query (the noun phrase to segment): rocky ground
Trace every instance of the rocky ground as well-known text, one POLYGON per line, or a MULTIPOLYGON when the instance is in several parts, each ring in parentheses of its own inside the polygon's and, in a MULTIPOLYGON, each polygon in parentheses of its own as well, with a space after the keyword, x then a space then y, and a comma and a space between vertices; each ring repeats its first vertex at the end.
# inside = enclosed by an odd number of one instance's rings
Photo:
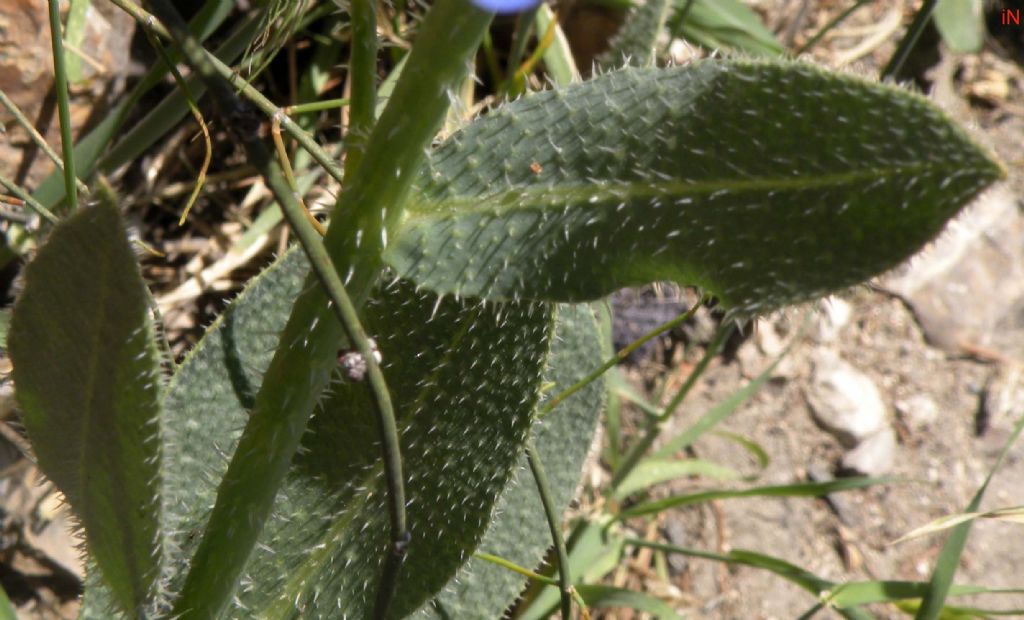
MULTIPOLYGON (((660 533, 676 544, 721 550, 748 549, 778 556, 834 581, 873 579, 927 580, 945 537, 940 534, 895 544, 896 539, 938 517, 962 511, 984 480, 1024 410, 1024 218, 1024 178, 1020 172, 1024 119, 1018 100, 1024 83, 1020 51, 1004 56, 988 51, 976 56, 958 57, 945 52, 927 73, 934 99, 1008 162, 1009 181, 986 194, 921 255, 899 271, 812 308, 796 309, 759 321, 731 360, 719 360, 674 422, 677 431, 763 370, 788 346, 793 346, 764 388, 721 427, 758 441, 773 459, 755 484, 782 484, 859 473, 897 477, 898 483, 811 500, 743 499, 678 510, 662 518, 660 533), (1009 93, 1005 99, 989 99, 992 94, 1009 93)), ((673 592, 694 618, 794 619, 815 604, 811 596, 775 576, 750 568, 728 569, 708 561, 692 560, 672 566, 671 588, 637 577, 650 589, 673 592)), ((974 527, 960 565, 957 582, 1009 588, 1024 588, 1024 531, 1018 523, 982 520, 974 527)), ((988 490, 982 510, 1024 504, 1019 482, 1024 479, 1024 445, 1014 445, 988 490)), ((673 363, 658 363, 654 352, 626 371, 637 387, 648 387, 689 369, 676 344, 663 345, 673 363)), ((754 460, 734 443, 710 437, 696 444, 696 455, 745 471, 755 471, 754 460)), ((956 600, 997 608, 1023 608, 1024 595, 956 600)), ((674 300, 670 294, 647 304, 660 320, 674 300)), ((637 320, 644 313, 631 297, 622 315, 637 320)), ((872 609, 880 618, 905 617, 890 606, 872 609)), ((695 490, 702 482, 679 481, 669 490, 695 490)), ((814 618, 840 617, 824 610, 814 618)), ((609 617, 632 617, 627 611, 609 617)))

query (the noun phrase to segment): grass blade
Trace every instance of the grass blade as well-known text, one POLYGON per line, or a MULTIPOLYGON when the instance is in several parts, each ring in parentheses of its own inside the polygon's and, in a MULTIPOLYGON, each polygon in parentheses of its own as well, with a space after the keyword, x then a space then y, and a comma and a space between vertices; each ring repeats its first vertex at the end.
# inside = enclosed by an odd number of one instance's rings
POLYGON ((697 476, 718 480, 730 480, 740 478, 740 474, 734 469, 701 459, 684 459, 680 460, 670 459, 647 458, 639 463, 630 474, 625 477, 614 490, 612 497, 621 500, 636 492, 643 490, 660 483, 688 476, 697 476))
MULTIPOLYGON (((928 589, 915 616, 915 620, 936 620, 942 612, 945 600, 951 586, 963 552, 973 521, 968 521, 955 526, 940 553, 930 579, 928 589)), ((964 512, 976 512, 988 486, 1010 449, 1024 429, 1024 416, 1018 422, 992 467, 987 477, 966 508, 964 512)))
POLYGON ((683 620, 681 616, 668 604, 651 595, 627 589, 604 585, 581 584, 576 586, 576 590, 589 607, 625 607, 648 613, 657 618, 669 620, 683 620))
POLYGON ((690 494, 672 496, 662 499, 636 505, 620 513, 617 518, 620 520, 657 513, 671 508, 701 503, 717 499, 726 499, 752 497, 818 497, 841 491, 867 487, 894 482, 891 478, 856 477, 823 482, 798 483, 789 485, 772 485, 739 490, 727 490, 723 489, 703 491, 690 494))
POLYGON ((668 440, 662 447, 655 451, 654 456, 664 458, 685 449, 705 433, 709 431, 732 414, 762 387, 788 352, 788 347, 772 364, 746 385, 730 394, 726 399, 709 410, 683 432, 668 440))

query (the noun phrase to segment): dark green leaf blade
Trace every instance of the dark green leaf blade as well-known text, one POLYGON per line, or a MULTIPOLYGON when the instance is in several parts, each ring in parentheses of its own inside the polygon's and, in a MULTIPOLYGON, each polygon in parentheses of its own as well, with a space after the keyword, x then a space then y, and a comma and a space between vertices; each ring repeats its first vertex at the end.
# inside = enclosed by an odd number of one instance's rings
MULTIPOLYGON (((593 438, 604 392, 602 382, 596 381, 567 399, 533 428, 535 445, 543 461, 551 486, 554 503, 563 509, 568 506, 578 484, 582 467, 593 438)), ((515 474, 498 503, 495 518, 480 545, 480 550, 527 567, 537 566, 552 543, 545 524, 545 515, 524 455, 521 459, 515 474)), ((499 617, 512 604, 524 585, 524 578, 504 568, 473 557, 464 565, 448 588, 430 604, 421 609, 417 617, 444 617, 486 620, 499 617)), ((585 305, 564 306, 559 309, 555 340, 544 381, 555 384, 547 392, 548 396, 559 393, 585 376, 587 370, 601 358, 593 311, 585 305)))
POLYGON ((116 206, 103 204, 78 211, 58 225, 25 271, 26 286, 15 307, 9 339, 19 402, 40 466, 64 493, 86 532, 87 544, 119 606, 134 615, 147 605, 160 569, 161 552, 159 483, 160 449, 160 355, 155 343, 145 288, 116 206))
POLYGON ((627 69, 560 90, 540 93, 502 107, 450 138, 435 154, 385 258, 400 274, 432 290, 499 300, 518 298, 572 301, 596 298, 620 287, 667 279, 704 288, 737 312, 756 314, 853 285, 897 265, 934 237, 973 196, 1004 174, 1001 167, 925 99, 902 90, 796 63, 711 60, 671 69, 627 69))
MULTIPOLYGON (((551 314, 547 305, 479 303, 415 292, 407 282, 395 282, 379 291, 366 307, 364 321, 381 349, 401 432, 407 484, 408 512, 413 537, 394 608, 395 616, 408 614, 443 587, 480 541, 500 493, 516 468, 540 393, 541 375, 550 344, 551 314)), ((363 384, 336 382, 315 416, 247 571, 229 617, 304 618, 367 617, 381 561, 387 551, 387 521, 376 434, 363 384)), ((307 262, 300 252, 292 252, 258 276, 209 331, 172 379, 165 402, 167 435, 165 491, 174 572, 182 576, 201 533, 226 466, 295 297, 307 283, 307 262)), ((104 591, 94 585, 86 597, 85 618, 104 618, 104 591)), ((172 594, 181 583, 174 578, 168 585, 172 594)))
MULTIPOLYGON (((498 495, 505 488, 521 456, 539 394, 542 373, 550 345, 551 313, 547 306, 523 303, 482 305, 478 300, 459 301, 416 292, 408 282, 396 282, 382 291, 365 306, 364 325, 378 343, 395 408, 401 442, 409 527, 412 536, 390 617, 405 617, 442 589, 478 545, 490 521, 498 495)), ((369 617, 383 560, 388 550, 388 520, 377 435, 365 386, 345 381, 336 385, 314 417, 305 440, 244 579, 259 586, 241 591, 234 617, 309 618, 369 617)))

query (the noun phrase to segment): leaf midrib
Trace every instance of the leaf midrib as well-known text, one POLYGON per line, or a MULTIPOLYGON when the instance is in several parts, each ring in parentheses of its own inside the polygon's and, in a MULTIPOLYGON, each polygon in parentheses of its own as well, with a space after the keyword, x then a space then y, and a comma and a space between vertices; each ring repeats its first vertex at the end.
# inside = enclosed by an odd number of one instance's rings
POLYGON ((966 167, 958 166, 953 162, 924 162, 902 166, 862 169, 844 172, 784 177, 721 178, 697 181, 678 179, 656 181, 608 182, 583 184, 577 183, 565 183, 553 185, 512 186, 490 195, 463 195, 414 199, 405 212, 405 222, 412 222, 448 215, 483 214, 501 215, 507 212, 532 210, 570 205, 585 207, 590 204, 603 206, 612 201, 624 202, 669 196, 674 198, 697 197, 722 191, 727 192, 772 191, 813 189, 930 172, 940 172, 945 168, 960 175, 975 173, 982 177, 994 174, 987 166, 966 167))

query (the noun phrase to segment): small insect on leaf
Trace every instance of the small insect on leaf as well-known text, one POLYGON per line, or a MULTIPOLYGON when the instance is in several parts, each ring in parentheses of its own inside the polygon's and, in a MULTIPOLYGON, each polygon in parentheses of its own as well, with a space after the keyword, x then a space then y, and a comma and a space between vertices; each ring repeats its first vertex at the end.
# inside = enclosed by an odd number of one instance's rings
POLYGON ((537 162, 532 162, 529 166, 530 171, 537 176, 543 172, 543 167, 537 162))
MULTIPOLYGON (((363 356, 357 351, 353 349, 340 349, 338 353, 338 361, 345 376, 350 380, 356 382, 362 381, 365 377, 368 368, 367 363, 363 356)), ((375 360, 378 364, 382 361, 382 357, 377 347, 376 341, 370 337, 368 341, 372 350, 375 360)))

